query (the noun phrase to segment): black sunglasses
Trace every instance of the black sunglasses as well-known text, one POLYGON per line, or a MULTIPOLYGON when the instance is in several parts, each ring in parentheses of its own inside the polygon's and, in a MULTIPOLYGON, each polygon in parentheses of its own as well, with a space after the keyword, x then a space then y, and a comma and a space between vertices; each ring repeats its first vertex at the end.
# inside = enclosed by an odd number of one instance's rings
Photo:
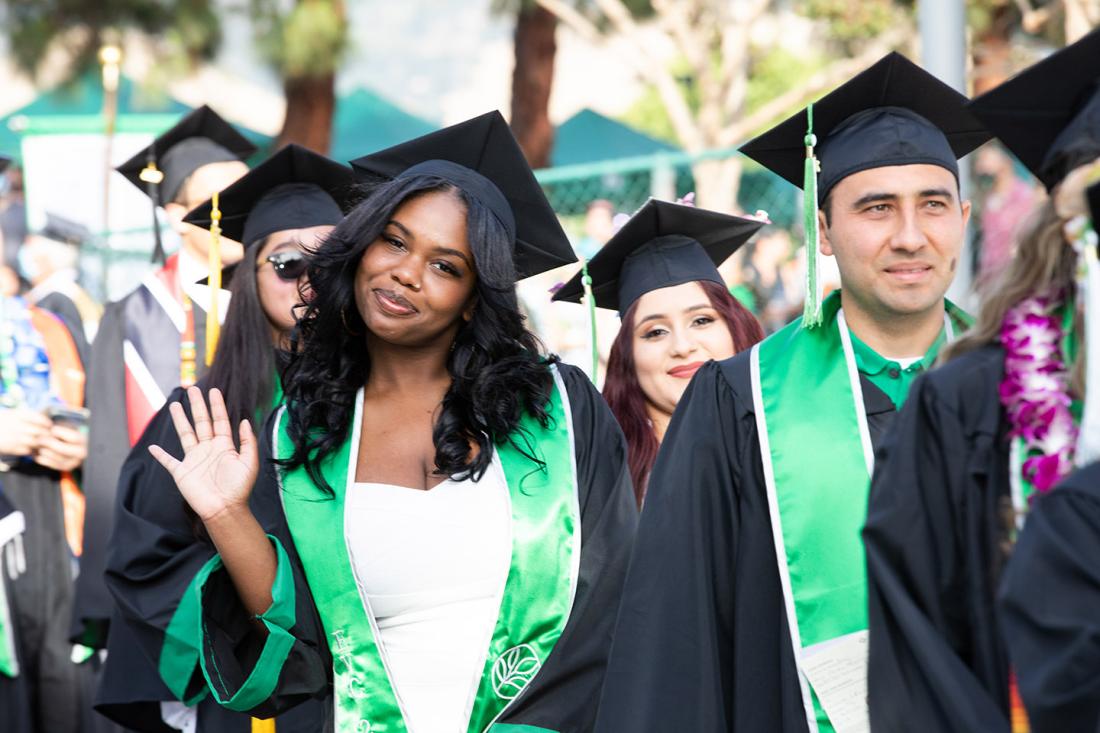
POLYGON ((290 282, 296 281, 305 273, 308 263, 303 253, 299 251, 285 251, 270 255, 257 265, 257 270, 266 263, 271 263, 278 278, 283 281, 290 282))

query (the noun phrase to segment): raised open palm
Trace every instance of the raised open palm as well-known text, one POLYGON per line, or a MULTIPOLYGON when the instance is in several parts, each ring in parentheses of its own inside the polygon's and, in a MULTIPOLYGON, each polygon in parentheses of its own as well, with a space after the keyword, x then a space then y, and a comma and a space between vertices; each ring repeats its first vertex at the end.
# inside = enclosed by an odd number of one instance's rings
POLYGON ((243 419, 239 427, 240 451, 235 449, 230 422, 222 395, 216 388, 209 391, 209 412, 200 389, 191 386, 187 391, 193 422, 187 418, 181 403, 173 402, 169 409, 184 452, 183 460, 177 460, 156 444, 149 447, 150 453, 171 475, 186 501, 204 522, 226 510, 246 506, 258 473, 258 452, 254 434, 248 421, 243 419))

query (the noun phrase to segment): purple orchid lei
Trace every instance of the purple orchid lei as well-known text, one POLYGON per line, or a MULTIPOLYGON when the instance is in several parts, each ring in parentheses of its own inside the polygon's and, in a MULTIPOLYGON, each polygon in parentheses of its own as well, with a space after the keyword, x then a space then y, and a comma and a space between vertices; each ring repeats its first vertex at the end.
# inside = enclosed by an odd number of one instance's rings
POLYGON ((1008 311, 1002 325, 1001 342, 1005 349, 1005 373, 998 392, 1010 425, 1009 437, 1022 439, 1025 447, 1022 475, 1039 493, 1047 492, 1072 471, 1078 429, 1071 411, 1072 400, 1069 394, 1069 372, 1061 353, 1062 325, 1059 310, 1066 300, 1062 293, 1035 296, 1026 299, 1008 311))

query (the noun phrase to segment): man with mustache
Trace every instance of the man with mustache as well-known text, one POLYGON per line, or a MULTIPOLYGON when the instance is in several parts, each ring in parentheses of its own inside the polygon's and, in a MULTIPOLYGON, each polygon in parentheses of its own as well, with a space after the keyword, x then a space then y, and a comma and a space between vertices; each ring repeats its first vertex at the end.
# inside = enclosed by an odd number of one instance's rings
POLYGON ((960 197, 957 160, 989 138, 978 121, 965 110, 965 98, 898 54, 890 54, 809 108, 745 145, 742 151, 805 190, 810 273, 805 315, 745 353, 700 369, 676 410, 652 475, 622 602, 597 730, 830 732, 847 723, 866 724, 867 594, 860 530, 865 519, 874 447, 894 417, 914 379, 933 364, 941 346, 966 326, 966 317, 943 299, 959 262, 970 205, 960 197), (836 257, 843 288, 821 302, 816 280, 818 252, 836 257))

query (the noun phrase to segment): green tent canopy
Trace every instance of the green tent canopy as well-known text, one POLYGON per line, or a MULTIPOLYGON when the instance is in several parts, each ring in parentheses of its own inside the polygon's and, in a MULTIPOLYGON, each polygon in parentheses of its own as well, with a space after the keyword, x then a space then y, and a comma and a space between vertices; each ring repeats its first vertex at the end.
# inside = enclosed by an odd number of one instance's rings
MULTIPOLYGON (((104 123, 102 115, 104 95, 99 71, 91 70, 72 80, 42 93, 28 104, 0 118, 0 153, 19 159, 21 155, 21 139, 24 134, 72 133, 90 133, 102 131, 104 123)), ((156 134, 167 129, 193 108, 161 92, 153 92, 142 88, 131 79, 123 75, 119 81, 116 131, 121 132, 148 132, 156 134)), ((273 138, 236 124, 235 126, 245 137, 262 149, 271 146, 273 138)))
POLYGON ((389 147, 436 130, 439 126, 405 111, 372 90, 360 87, 337 98, 329 157, 340 162, 345 162, 369 153, 389 147))
POLYGON ((624 124, 604 116, 590 109, 582 109, 556 128, 554 147, 551 156, 552 167, 648 155, 664 152, 678 152, 678 148, 640 132, 624 124))

